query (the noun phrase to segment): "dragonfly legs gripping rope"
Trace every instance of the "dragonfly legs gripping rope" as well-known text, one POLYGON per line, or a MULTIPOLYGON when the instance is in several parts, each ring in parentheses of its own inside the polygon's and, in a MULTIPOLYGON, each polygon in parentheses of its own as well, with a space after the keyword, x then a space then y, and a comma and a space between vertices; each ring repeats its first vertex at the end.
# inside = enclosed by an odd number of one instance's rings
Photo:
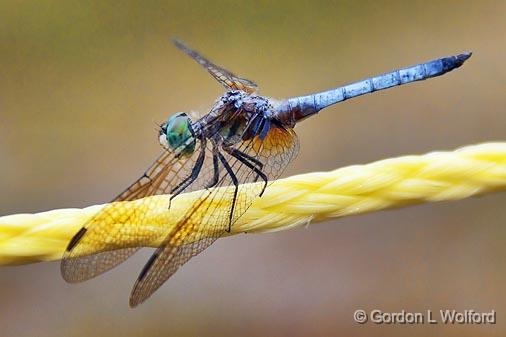
MULTIPOLYGON (((233 221, 233 217, 239 186, 239 182, 232 168, 225 157, 221 154, 217 144, 213 142, 213 176, 210 182, 204 188, 209 189, 217 185, 219 181, 219 162, 221 162, 227 173, 230 177, 235 187, 229 218, 229 223, 227 232, 231 232, 231 226, 233 221)), ((222 149, 231 156, 243 164, 256 174, 255 183, 260 178, 264 181, 264 185, 258 196, 262 196, 268 184, 268 178, 264 172, 262 172, 264 165, 261 161, 251 156, 244 152, 232 147, 221 145, 222 149)), ((172 189, 168 208, 170 209, 172 200, 180 194, 194 182, 198 177, 203 166, 206 155, 206 139, 204 136, 201 140, 201 147, 199 155, 190 174, 186 177, 177 185, 172 189)))
MULTIPOLYGON (((264 185, 259 195, 262 196, 267 186, 268 180, 267 176, 260 169, 253 164, 256 164, 261 168, 263 165, 260 161, 237 149, 229 147, 223 146, 223 149, 230 155, 238 160, 245 165, 259 176, 264 180, 264 185)), ((229 224, 227 232, 230 232, 233 218, 233 214, 235 206, 239 185, 235 174, 221 153, 218 153, 219 157, 223 164, 226 170, 230 176, 235 186, 233 200, 230 213, 229 220, 229 224)))

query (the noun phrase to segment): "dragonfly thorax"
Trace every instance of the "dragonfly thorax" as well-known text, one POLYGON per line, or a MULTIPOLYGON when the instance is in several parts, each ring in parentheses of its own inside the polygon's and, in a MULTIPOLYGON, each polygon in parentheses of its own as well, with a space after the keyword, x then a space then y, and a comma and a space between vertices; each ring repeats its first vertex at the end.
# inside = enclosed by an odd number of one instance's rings
POLYGON ((192 122, 186 113, 180 112, 174 114, 160 127, 159 140, 162 146, 170 150, 176 150, 180 148, 181 154, 192 154, 195 148, 195 144, 194 133, 192 127, 192 122))
MULTIPOLYGON (((214 121, 215 126, 214 130, 221 136, 221 140, 226 144, 233 145, 243 140, 249 139, 253 137, 261 131, 260 124, 265 125, 265 120, 270 120, 273 116, 272 110, 273 106, 268 98, 256 95, 252 95, 240 90, 233 90, 227 92, 221 97, 213 108, 209 115, 210 119, 214 121)), ((270 122, 266 124, 270 125, 270 122)))

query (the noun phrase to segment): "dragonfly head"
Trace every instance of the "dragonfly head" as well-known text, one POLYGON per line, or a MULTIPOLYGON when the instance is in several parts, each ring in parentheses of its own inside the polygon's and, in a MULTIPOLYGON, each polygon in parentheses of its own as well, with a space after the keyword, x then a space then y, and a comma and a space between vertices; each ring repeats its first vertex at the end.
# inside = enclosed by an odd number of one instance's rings
POLYGON ((176 150, 182 146, 186 145, 180 154, 192 154, 195 148, 195 142, 191 119, 187 115, 186 113, 180 112, 172 115, 160 128, 159 140, 161 145, 169 150, 176 150))

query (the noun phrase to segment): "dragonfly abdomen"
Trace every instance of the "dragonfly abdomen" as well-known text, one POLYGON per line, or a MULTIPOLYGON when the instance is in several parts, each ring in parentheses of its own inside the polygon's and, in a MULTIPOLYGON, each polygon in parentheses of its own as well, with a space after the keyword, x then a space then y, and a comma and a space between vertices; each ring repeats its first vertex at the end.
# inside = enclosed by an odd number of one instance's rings
POLYGON ((329 106, 358 96, 393 87, 442 75, 461 66, 471 55, 471 53, 465 53, 454 56, 446 57, 401 69, 370 78, 341 87, 310 95, 291 98, 282 102, 276 114, 278 120, 285 124, 292 125, 305 118, 329 106))

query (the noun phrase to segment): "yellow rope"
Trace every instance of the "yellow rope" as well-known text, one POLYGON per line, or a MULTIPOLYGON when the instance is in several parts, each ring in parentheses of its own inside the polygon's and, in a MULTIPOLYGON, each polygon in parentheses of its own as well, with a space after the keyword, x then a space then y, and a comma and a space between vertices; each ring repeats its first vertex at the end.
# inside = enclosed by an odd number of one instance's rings
MULTIPOLYGON (((328 172, 317 172, 299 175, 275 181, 266 191, 262 198, 257 198, 251 208, 235 223, 231 235, 246 231, 257 233, 283 230, 329 219, 418 203, 460 199, 479 194, 506 189, 506 142, 468 146, 452 152, 434 152, 423 155, 413 155, 383 160, 364 165, 355 165, 328 172)), ((80 209, 63 209, 34 214, 22 214, 0 217, 0 265, 19 264, 59 259, 68 242, 84 222, 97 212, 103 206, 98 205, 80 209)), ((147 217, 154 220, 151 225, 141 229, 137 224, 124 223, 120 226, 136 226, 135 231, 139 236, 121 244, 125 246, 145 245, 156 246, 173 223, 159 220, 166 213, 168 196, 155 196, 157 208, 147 211, 147 217)), ((172 207, 182 207, 195 200, 199 194, 194 192, 182 195, 174 200, 172 207)), ((139 201, 126 202, 127 207, 139 207, 139 201)))

